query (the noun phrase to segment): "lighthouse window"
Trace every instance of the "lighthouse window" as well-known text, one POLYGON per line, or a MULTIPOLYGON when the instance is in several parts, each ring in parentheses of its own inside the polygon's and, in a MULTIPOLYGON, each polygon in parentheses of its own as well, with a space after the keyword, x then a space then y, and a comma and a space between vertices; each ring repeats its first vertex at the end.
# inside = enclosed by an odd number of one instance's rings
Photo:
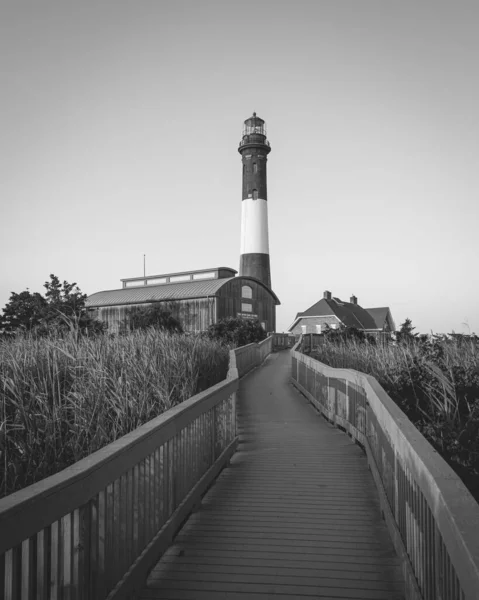
POLYGON ((249 286, 242 286, 242 298, 246 298, 251 299, 252 297, 252 288, 249 286))
POLYGON ((252 304, 242 303, 241 308, 242 312, 252 312, 252 304))
POLYGON ((257 173, 257 163, 253 163, 253 172, 256 173, 257 173))
POLYGON ((258 193, 257 189, 253 189, 253 194, 252 196, 253 200, 257 200, 258 198, 258 193))

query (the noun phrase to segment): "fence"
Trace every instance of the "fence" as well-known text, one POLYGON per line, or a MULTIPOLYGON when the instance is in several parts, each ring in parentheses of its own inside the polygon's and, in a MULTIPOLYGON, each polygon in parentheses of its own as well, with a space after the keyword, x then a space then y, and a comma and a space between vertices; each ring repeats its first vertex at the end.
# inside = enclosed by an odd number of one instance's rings
MULTIPOLYGON (((236 367, 238 370, 238 376, 241 377, 247 373, 253 368, 263 362, 267 355, 272 352, 273 342, 273 336, 271 335, 259 343, 253 343, 240 347, 235 350, 235 357, 236 367)), ((232 364, 230 361, 230 368, 232 364)))
POLYGON ((276 351, 292 347, 295 343, 295 337, 286 333, 274 333, 270 335, 274 336, 273 337, 273 351, 276 351))
POLYGON ((331 368, 297 351, 301 339, 292 350, 292 382, 332 423, 346 431, 364 447, 380 498, 383 515, 386 520, 397 553, 402 559, 408 599, 439 600, 476 600, 479 596, 479 507, 462 482, 419 432, 373 377, 353 370, 331 368))
POLYGON ((227 379, 191 398, 61 472, 0 500, 0 597, 9 600, 96 600, 128 598, 143 582, 148 572, 171 542, 175 534, 234 452, 237 444, 236 425, 236 397, 239 377, 261 362, 271 351, 272 337, 263 342, 230 351, 230 367, 227 379))

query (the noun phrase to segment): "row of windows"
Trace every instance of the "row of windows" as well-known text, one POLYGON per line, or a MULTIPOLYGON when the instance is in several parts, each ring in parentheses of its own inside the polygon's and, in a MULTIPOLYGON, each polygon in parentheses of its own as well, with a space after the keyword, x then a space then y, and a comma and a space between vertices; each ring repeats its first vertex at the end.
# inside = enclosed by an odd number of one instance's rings
MULTIPOLYGON (((253 173, 257 173, 258 169, 257 167, 257 163, 253 163, 253 173)), ((243 165, 243 174, 244 176, 246 170, 246 166, 244 163, 243 165)))
MULTIPOLYGON (((326 330, 326 327, 322 328, 322 324, 316 324, 315 327, 315 333, 321 333, 321 332, 326 330)), ((338 328, 338 324, 336 323, 329 324, 330 329, 336 329, 338 328)), ((307 333, 307 325, 303 325, 301 327, 303 335, 307 333)))

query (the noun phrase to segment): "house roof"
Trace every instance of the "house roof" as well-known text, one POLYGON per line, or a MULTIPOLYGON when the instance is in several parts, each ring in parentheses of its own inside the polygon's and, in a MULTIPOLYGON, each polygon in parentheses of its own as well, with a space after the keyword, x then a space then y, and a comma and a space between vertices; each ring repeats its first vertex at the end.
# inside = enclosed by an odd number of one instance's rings
POLYGON ((384 327, 389 311, 389 307, 380 307, 376 308, 369 308, 365 309, 372 317, 374 320, 378 329, 382 329, 384 327))
POLYGON ((146 303, 161 301, 186 299, 191 298, 198 298, 210 296, 216 296, 220 288, 228 282, 237 279, 250 280, 260 284, 271 293, 277 305, 281 304, 275 293, 257 279, 252 277, 243 276, 241 277, 236 277, 206 280, 190 281, 119 289, 102 291, 92 294, 86 299, 86 308, 146 303))
MULTIPOLYGON (((298 320, 304 317, 327 316, 336 316, 346 327, 353 327, 366 330, 382 329, 389 308, 369 309, 365 309, 358 305, 349 302, 345 302, 338 298, 334 298, 328 299, 322 298, 305 311, 298 313, 289 329, 290 330, 297 324, 298 320), (381 325, 377 325, 376 316, 371 313, 370 310, 379 311, 387 310, 381 325)), ((380 320, 382 313, 378 313, 377 317, 380 320)))

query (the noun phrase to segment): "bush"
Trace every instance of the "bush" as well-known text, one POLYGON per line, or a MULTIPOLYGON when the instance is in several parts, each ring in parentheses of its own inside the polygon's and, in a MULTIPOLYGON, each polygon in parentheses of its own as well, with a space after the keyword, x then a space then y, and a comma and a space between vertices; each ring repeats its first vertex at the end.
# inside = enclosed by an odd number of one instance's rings
POLYGON ((226 318, 220 320, 209 327, 207 334, 210 339, 218 340, 227 345, 237 347, 264 340, 267 336, 267 334, 261 325, 258 320, 254 320, 237 318, 226 318))
POLYGON ((130 330, 143 330, 152 327, 158 330, 167 331, 171 333, 183 333, 181 323, 171 315, 169 311, 165 310, 161 303, 156 303, 151 305, 139 308, 137 307, 129 309, 128 316, 129 326, 130 330))

